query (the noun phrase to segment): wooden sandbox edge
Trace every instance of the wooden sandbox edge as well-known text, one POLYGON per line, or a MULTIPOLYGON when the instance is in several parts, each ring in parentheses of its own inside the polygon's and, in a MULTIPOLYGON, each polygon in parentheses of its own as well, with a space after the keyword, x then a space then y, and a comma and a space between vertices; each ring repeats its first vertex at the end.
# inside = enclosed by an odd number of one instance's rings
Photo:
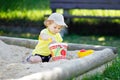
MULTIPOLYGON (((0 40, 1 40, 8 44, 22 46, 29 48, 33 48, 31 49, 35 48, 35 47, 38 42, 38 40, 29 39, 23 38, 7 37, 5 36, 0 36, 0 40)), ((112 49, 115 54, 117 53, 117 48, 116 47, 108 46, 92 45, 84 44, 71 43, 67 43, 68 45, 68 50, 73 50, 86 49, 100 50, 107 48, 108 48, 112 49)))

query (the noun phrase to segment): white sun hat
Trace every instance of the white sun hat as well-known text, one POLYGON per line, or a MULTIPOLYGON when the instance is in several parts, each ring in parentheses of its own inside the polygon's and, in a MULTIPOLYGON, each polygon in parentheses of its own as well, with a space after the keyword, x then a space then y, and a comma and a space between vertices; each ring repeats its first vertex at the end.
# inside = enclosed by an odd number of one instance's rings
POLYGON ((56 24, 61 25, 67 27, 68 27, 64 21, 64 18, 62 14, 56 13, 52 13, 48 18, 47 20, 53 20, 56 24))

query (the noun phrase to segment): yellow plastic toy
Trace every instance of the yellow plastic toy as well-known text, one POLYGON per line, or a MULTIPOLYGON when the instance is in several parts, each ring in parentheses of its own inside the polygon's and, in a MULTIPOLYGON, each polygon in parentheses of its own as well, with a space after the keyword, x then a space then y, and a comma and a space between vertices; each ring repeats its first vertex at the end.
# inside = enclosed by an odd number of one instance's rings
POLYGON ((79 52, 77 52, 79 58, 87 56, 93 53, 95 51, 90 49, 90 50, 81 49, 79 52))

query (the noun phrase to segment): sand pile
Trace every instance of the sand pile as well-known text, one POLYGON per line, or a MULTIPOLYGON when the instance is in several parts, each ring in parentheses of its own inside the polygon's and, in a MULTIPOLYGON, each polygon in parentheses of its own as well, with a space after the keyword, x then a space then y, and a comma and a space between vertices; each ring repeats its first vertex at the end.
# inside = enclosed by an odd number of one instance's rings
POLYGON ((67 58, 69 60, 62 60, 50 62, 33 64, 23 62, 25 59, 29 54, 30 52, 31 54, 32 49, 27 48, 14 45, 9 45, 0 40, 0 80, 13 79, 22 77, 26 75, 30 75, 30 74, 42 71, 49 70, 54 67, 61 65, 59 64, 64 64, 71 59, 77 58, 77 55, 73 53, 76 53, 76 51, 68 51, 67 58))

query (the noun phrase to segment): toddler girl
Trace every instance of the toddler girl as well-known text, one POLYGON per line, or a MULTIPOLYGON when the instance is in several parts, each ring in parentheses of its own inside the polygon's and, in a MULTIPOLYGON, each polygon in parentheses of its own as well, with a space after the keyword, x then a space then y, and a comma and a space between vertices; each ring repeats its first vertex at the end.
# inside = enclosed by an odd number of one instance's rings
POLYGON ((51 58, 51 54, 48 46, 53 43, 59 42, 58 43, 63 41, 62 36, 61 38, 60 32, 62 29, 63 28, 68 26, 65 24, 63 15, 62 15, 58 13, 52 13, 48 18, 48 19, 44 21, 44 25, 47 27, 45 29, 41 30, 39 37, 38 43, 35 48, 32 52, 32 55, 27 58, 27 61, 32 63, 43 62, 49 62, 49 61, 51 58))

